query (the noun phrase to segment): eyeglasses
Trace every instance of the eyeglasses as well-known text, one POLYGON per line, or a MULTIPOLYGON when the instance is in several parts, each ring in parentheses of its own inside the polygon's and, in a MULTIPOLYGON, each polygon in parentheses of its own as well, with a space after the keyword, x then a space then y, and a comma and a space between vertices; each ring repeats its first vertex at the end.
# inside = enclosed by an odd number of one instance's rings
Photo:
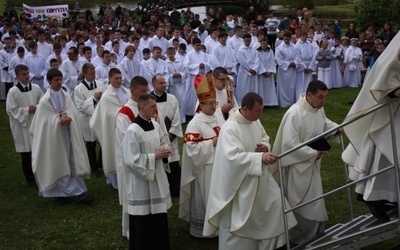
POLYGON ((217 77, 215 78, 223 82, 227 80, 227 78, 217 78, 217 77))
POLYGON ((216 101, 211 101, 209 102, 201 102, 201 104, 206 105, 218 105, 218 102, 216 101))

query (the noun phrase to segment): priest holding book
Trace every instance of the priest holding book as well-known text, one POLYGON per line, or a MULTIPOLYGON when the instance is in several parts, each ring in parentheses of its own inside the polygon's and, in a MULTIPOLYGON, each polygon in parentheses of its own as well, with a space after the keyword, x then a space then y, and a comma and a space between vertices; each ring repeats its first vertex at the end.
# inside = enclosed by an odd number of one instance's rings
MULTIPOLYGON (((288 109, 281 122, 274 144, 272 152, 277 155, 285 152, 338 125, 328 119, 325 114, 323 107, 326 101, 328 90, 327 86, 322 81, 313 81, 309 83, 306 93, 301 95, 298 101, 288 109)), ((291 207, 299 205, 323 194, 320 170, 323 154, 329 149, 329 145, 323 138, 282 158, 281 161, 284 177, 284 183, 280 185, 285 189, 285 193, 291 207)), ((324 231, 324 225, 328 218, 323 198, 310 204, 297 209, 293 211, 299 224, 291 231, 291 242, 301 244, 306 242, 324 231)))

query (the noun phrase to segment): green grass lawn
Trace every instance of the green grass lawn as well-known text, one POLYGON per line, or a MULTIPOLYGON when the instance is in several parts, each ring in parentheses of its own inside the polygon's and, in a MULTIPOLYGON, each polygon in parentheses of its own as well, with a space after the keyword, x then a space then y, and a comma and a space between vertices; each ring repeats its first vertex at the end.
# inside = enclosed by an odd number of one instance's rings
MULTIPOLYGON (((88 194, 96 199, 91 206, 71 204, 63 205, 56 204, 50 199, 39 197, 35 190, 26 186, 20 165, 20 156, 15 152, 5 109, 5 102, 1 100, 0 105, 0 217, 0 249, 127 249, 128 241, 121 236, 121 208, 118 204, 118 192, 106 184, 105 177, 87 180, 88 194)), ((170 237, 172 249, 217 249, 217 239, 196 239, 190 236, 188 223, 178 219, 178 199, 174 198, 172 207, 169 211, 169 217, 170 237)), ((324 157, 322 165, 322 178, 325 192, 344 184, 343 166, 340 156, 340 146, 334 144, 332 149, 324 157)), ((359 89, 353 89, 344 88, 330 91, 325 109, 328 117, 339 124, 346 115, 350 107, 348 102, 355 99, 359 89)), ((344 191, 327 198, 326 202, 330 220, 327 225, 328 227, 340 222, 346 222, 349 218, 344 191)), ((283 115, 286 109, 276 108, 265 108, 262 121, 267 131, 273 141, 283 115)), ((369 249, 390 249, 399 243, 400 237, 366 248, 369 249)), ((368 209, 361 203, 353 201, 355 216, 368 213, 368 209)), ((353 192, 352 198, 356 197, 353 192)))

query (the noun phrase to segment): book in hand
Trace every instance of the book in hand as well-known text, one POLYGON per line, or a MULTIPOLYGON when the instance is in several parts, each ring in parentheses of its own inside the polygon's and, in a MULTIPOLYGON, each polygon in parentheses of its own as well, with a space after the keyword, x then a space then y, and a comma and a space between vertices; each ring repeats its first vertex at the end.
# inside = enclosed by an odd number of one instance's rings
POLYGON ((308 146, 316 150, 321 151, 328 151, 331 147, 331 146, 328 142, 324 137, 321 138, 313 142, 308 144, 308 146))
POLYGON ((171 119, 168 119, 170 118, 166 116, 164 120, 164 121, 167 131, 169 131, 172 125, 172 123, 171 119))

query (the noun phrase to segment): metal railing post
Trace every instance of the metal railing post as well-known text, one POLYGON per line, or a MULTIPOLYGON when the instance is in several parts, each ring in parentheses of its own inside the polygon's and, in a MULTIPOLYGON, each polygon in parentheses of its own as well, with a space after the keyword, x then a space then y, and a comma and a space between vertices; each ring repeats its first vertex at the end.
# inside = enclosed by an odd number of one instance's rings
MULTIPOLYGON (((390 124, 392 139, 393 157, 394 163, 393 161, 395 173, 395 179, 397 195, 397 207, 398 215, 400 215, 400 205, 399 207, 400 195, 399 171, 398 166, 399 168, 398 161, 398 155, 396 139, 396 135, 394 122, 395 122, 394 118, 393 109, 393 103, 395 102, 392 102, 388 105, 390 117, 390 124)), ((400 219, 397 224, 400 225, 400 219)))

